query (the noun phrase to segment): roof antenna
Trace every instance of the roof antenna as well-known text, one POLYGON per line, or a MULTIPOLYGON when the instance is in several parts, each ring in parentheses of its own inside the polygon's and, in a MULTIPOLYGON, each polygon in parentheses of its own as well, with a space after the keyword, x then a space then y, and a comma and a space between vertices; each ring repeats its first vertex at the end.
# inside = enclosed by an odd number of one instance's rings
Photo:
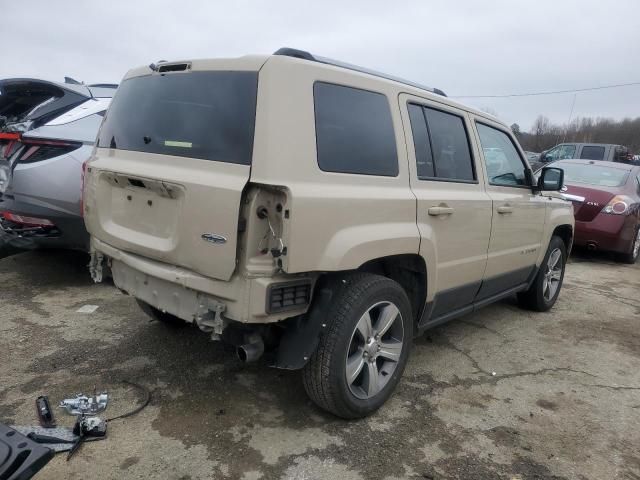
POLYGON ((573 98, 573 99, 569 116, 569 119, 565 129, 563 138, 562 143, 564 143, 566 139, 568 131, 569 130, 573 115, 577 94, 575 92, 573 98))
POLYGON ((65 76, 64 79, 65 83, 68 84, 78 85, 82 85, 83 83, 76 80, 70 77, 65 76))

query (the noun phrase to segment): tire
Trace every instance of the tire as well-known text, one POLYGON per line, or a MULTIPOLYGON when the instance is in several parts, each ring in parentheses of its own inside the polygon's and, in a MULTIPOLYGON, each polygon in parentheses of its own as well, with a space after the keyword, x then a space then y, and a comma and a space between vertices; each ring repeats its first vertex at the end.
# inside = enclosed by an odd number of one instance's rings
POLYGON ((366 273, 356 273, 338 277, 333 288, 333 298, 324 318, 326 323, 317 348, 303 369, 302 374, 305 390, 313 402, 321 408, 339 417, 350 419, 365 417, 380 408, 392 394, 404 370, 409 354, 413 337, 413 321, 410 303, 404 290, 398 283, 385 277, 366 273), (352 381, 347 380, 348 371, 352 374, 352 381), (366 322, 368 312, 370 321, 366 322))
POLYGON ((171 314, 160 310, 137 298, 136 301, 142 310, 153 320, 155 320, 174 328, 178 328, 186 326, 187 322, 171 314))
POLYGON ((527 309, 542 312, 547 311, 552 308, 556 301, 560 292, 562 286, 566 265, 567 258, 566 247, 563 240, 557 236, 552 236, 549 246, 538 272, 530 288, 526 291, 518 293, 518 299, 521 306, 527 309), (550 257, 557 255, 558 251, 561 256, 555 261, 550 257))
POLYGON ((638 227, 634 239, 631 244, 631 251, 627 253, 623 254, 619 254, 619 259, 623 262, 629 264, 633 264, 637 261, 640 256, 640 227, 638 227))

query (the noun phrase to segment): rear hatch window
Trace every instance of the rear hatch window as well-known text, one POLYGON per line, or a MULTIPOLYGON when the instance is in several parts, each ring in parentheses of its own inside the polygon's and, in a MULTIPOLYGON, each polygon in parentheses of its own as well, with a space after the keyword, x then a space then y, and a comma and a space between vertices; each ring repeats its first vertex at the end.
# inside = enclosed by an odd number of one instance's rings
POLYGON ((251 163, 254 131, 257 88, 257 72, 214 71, 155 74, 127 79, 120 86, 108 111, 98 139, 99 147, 194 158, 246 165, 251 163))

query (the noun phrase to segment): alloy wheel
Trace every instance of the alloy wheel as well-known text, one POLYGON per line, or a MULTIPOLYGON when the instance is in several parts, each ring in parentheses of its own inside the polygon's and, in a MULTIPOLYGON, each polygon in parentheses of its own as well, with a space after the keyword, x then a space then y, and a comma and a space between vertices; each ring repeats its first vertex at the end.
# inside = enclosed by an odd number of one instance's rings
POLYGON ((543 294, 545 301, 550 302, 554 297, 559 287, 562 276, 564 266, 564 262, 562 260, 562 253, 559 248, 555 248, 550 254, 547 262, 546 269, 543 280, 543 294))
POLYGON ((345 364, 346 381, 352 394, 359 399, 368 399, 373 397, 383 390, 397 368, 402 352, 404 340, 404 330, 402 316, 398 307, 390 301, 383 301, 373 305, 361 316, 352 334, 345 364))

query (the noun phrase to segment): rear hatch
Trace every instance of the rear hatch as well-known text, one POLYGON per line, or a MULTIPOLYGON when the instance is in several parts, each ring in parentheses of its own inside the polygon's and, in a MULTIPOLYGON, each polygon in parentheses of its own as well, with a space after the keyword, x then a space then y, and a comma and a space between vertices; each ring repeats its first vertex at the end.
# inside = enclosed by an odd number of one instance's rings
POLYGON ((237 237, 242 192, 250 176, 257 93, 257 71, 210 70, 199 71, 186 63, 184 68, 163 64, 164 70, 124 79, 108 111, 98 137, 98 148, 87 169, 85 189, 85 222, 92 236, 116 248, 193 271, 212 278, 228 280, 235 269, 237 237))

